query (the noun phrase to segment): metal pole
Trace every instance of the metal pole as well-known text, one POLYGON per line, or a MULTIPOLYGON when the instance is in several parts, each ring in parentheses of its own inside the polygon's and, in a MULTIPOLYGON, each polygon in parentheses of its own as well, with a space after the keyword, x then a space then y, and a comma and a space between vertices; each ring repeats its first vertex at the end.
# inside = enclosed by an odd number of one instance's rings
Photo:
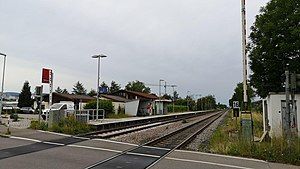
POLYGON ((189 92, 191 91, 187 91, 187 111, 189 111, 189 97, 188 99, 189 96, 189 92))
POLYGON ((173 114, 175 112, 174 109, 175 96, 175 92, 174 88, 175 86, 174 85, 172 86, 173 90, 173 114))
POLYGON ((98 57, 98 63, 97 78, 97 100, 96 111, 97 111, 96 115, 98 115, 99 109, 99 91, 100 93, 99 88, 100 74, 100 57, 98 57))
POLYGON ((2 117, 1 117, 3 105, 3 99, 4 85, 5 70, 6 58, 6 54, 0 53, 0 55, 4 56, 3 72, 2 79, 1 95, 0 110, 0 124, 2 124, 2 117))
MULTIPOLYGON (((41 116, 42 112, 42 108, 43 94, 43 85, 41 85, 41 89, 40 98, 39 110, 39 114, 38 121, 40 123, 41 116)), ((47 117, 47 114, 46 115, 47 117)))
POLYGON ((54 74, 52 70, 50 70, 50 81, 49 86, 50 84, 49 88, 50 86, 49 99, 49 107, 51 107, 51 106, 53 102, 52 103, 53 93, 53 78, 54 74))
POLYGON ((167 86, 167 82, 165 80, 165 87, 164 85, 165 91, 165 96, 167 93, 167 88, 166 90, 167 86))
POLYGON ((286 80, 285 85, 286 101, 286 109, 284 117, 283 115, 283 120, 284 122, 283 127, 285 131, 283 132, 286 134, 286 138, 289 140, 291 135, 289 134, 291 134, 290 125, 290 100, 289 83, 289 71, 285 71, 286 80))
POLYGON ((241 10, 242 14, 242 46, 243 64, 243 92, 244 108, 246 111, 248 99, 247 94, 247 83, 248 71, 247 73, 248 65, 247 57, 246 44, 246 15, 245 0, 241 0, 241 4, 242 8, 241 10))

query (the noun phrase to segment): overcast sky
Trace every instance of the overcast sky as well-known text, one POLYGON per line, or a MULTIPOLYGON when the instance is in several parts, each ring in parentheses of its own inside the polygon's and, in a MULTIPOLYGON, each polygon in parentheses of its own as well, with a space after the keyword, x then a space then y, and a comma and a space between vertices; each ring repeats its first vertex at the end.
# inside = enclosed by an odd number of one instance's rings
MULTIPOLYGON (((192 94, 199 94, 203 95, 214 94, 219 102, 227 104, 232 94, 236 84, 242 80, 241 27, 240 0, 84 0, 0 0, 0 52, 7 54, 7 68, 5 86, 5 91, 20 91, 25 80, 29 81, 32 88, 41 84, 41 71, 42 67, 54 69, 54 87, 67 88, 70 92, 75 82, 81 81, 87 89, 96 88, 97 68, 97 62, 90 57, 95 54, 104 54, 108 56, 102 60, 101 70, 102 78, 107 84, 114 80, 124 86, 130 81, 137 80, 153 84, 158 84, 159 79, 164 79, 169 84, 176 84, 181 97, 185 97, 188 91, 192 94)), ((255 17, 258 13, 261 6, 265 5, 268 0, 247 0, 247 15, 248 29, 253 24, 255 17)), ((157 92, 158 87, 151 87, 153 92, 157 92)), ((1 59, 0 64, 4 64, 1 59)))

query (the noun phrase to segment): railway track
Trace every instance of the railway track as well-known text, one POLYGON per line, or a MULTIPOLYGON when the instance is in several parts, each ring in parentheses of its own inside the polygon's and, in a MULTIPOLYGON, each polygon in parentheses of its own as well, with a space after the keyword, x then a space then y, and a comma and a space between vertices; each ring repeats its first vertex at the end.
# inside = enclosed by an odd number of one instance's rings
POLYGON ((134 168, 135 169, 149 169, 157 163, 176 149, 180 149, 184 147, 192 141, 197 135, 203 131, 212 123, 221 116, 225 112, 218 112, 207 117, 201 120, 196 121, 189 125, 151 141, 142 145, 133 148, 123 152, 103 161, 101 161, 93 165, 86 168, 87 169, 110 169, 115 168, 130 169, 134 168))
POLYGON ((206 112, 202 114, 197 114, 191 115, 187 117, 179 117, 169 120, 161 121, 153 123, 149 123, 142 125, 137 125, 119 128, 115 129, 100 131, 94 132, 84 135, 85 137, 94 138, 98 138, 105 139, 122 135, 138 131, 164 125, 166 124, 173 123, 178 121, 190 119, 203 116, 212 113, 210 112, 206 112))
POLYGON ((217 113, 209 116, 203 119, 197 121, 187 126, 163 136, 147 143, 146 146, 158 147, 162 148, 175 149, 181 148, 191 142, 195 136, 197 136, 201 132, 222 115, 222 113, 217 113))

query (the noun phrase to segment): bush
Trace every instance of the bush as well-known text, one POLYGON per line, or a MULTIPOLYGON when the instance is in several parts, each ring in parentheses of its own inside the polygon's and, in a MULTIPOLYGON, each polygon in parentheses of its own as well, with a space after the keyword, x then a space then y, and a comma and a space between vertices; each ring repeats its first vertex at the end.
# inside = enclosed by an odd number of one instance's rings
MULTIPOLYGON (((182 112, 187 111, 187 106, 175 105, 174 106, 174 112, 182 112)), ((167 106, 168 112, 173 112, 173 105, 169 105, 167 106)))
POLYGON ((13 119, 14 123, 16 120, 17 122, 19 117, 18 114, 14 113, 13 113, 10 115, 10 119, 13 119))
MULTIPOLYGON (((105 110, 105 114, 110 114, 115 113, 114 111, 114 107, 112 103, 112 101, 108 100, 99 100, 99 106, 100 108, 105 110)), ((93 101, 92 101, 88 103, 84 106, 84 109, 96 109, 97 105, 97 101, 95 100, 93 101)))
MULTIPOLYGON (((300 165, 300 138, 295 138, 290 141, 290 147, 287 142, 287 141, 282 138, 275 138, 271 139, 271 142, 246 142, 241 139, 239 139, 240 135, 240 125, 236 125, 235 118, 231 118, 232 113, 228 113, 223 124, 217 128, 210 140, 209 146, 210 152, 229 155, 248 157, 261 159, 273 162, 288 163, 298 165, 300 165)), ((262 123, 261 119, 260 114, 254 112, 254 131, 257 133, 262 133, 262 123)))
POLYGON ((70 116, 65 118, 64 118, 57 123, 54 123, 50 129, 48 130, 55 132, 69 134, 73 135, 90 132, 93 129, 88 124, 77 121, 75 117, 74 116, 70 116))
POLYGON ((48 129, 48 124, 45 122, 40 122, 40 123, 37 121, 31 121, 30 127, 29 128, 37 130, 42 130, 47 131, 48 129))

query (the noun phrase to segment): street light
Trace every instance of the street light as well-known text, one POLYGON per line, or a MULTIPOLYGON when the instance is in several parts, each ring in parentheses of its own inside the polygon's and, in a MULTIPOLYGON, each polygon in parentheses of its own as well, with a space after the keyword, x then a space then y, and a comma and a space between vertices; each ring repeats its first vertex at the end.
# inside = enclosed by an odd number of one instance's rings
POLYGON ((187 111, 189 111, 189 95, 190 91, 187 91, 187 111))
POLYGON ((97 113, 97 118, 95 119, 98 119, 99 103, 99 91, 100 93, 99 89, 100 75, 100 62, 101 58, 104 58, 108 56, 101 54, 99 55, 95 55, 91 57, 97 59, 98 59, 98 63, 97 78, 97 106, 96 111, 97 111, 96 115, 97 113))
POLYGON ((171 85, 171 86, 173 89, 173 113, 176 111, 174 111, 175 97, 175 89, 174 88, 178 86, 176 85, 171 85))
POLYGON ((165 80, 161 79, 159 81, 159 107, 158 105, 159 109, 159 114, 161 114, 161 82, 165 80))
POLYGON ((6 54, 0 53, 0 55, 4 56, 3 72, 2 79, 1 94, 0 111, 0 125, 2 122, 2 118, 1 117, 3 105, 3 97, 4 87, 4 83, 5 69, 6 58, 6 54))

